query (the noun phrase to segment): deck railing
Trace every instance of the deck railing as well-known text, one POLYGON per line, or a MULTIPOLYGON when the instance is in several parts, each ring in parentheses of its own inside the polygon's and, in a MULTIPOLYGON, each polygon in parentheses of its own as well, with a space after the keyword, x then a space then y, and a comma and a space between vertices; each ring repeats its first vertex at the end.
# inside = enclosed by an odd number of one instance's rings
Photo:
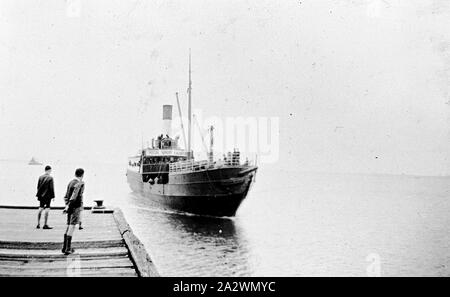
POLYGON ((256 164, 256 162, 247 160, 243 163, 240 162, 240 157, 233 158, 224 160, 212 161, 206 160, 198 161, 190 160, 171 163, 169 165, 169 172, 186 172, 203 170, 210 169, 225 167, 230 166, 238 166, 242 165, 247 166, 252 166, 256 164))
POLYGON ((212 163, 207 160, 197 161, 191 160, 187 160, 189 161, 182 161, 169 164, 169 172, 174 172, 195 171, 204 170, 206 169, 213 168, 215 163, 213 161, 212 163))

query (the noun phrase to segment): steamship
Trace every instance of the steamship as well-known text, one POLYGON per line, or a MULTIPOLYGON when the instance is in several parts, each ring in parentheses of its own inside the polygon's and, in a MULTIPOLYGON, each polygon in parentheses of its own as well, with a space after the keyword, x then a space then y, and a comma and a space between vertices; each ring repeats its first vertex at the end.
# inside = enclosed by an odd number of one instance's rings
MULTIPOLYGON (((240 153, 237 149, 225 155, 223 160, 214 160, 213 153, 213 127, 210 128, 210 146, 207 160, 194 160, 193 153, 191 149, 191 124, 192 120, 191 109, 191 92, 192 88, 191 75, 191 63, 189 57, 188 119, 188 136, 186 149, 180 148, 179 143, 179 137, 171 138, 172 105, 163 105, 163 126, 164 133, 153 139, 150 146, 139 151, 137 155, 130 157, 128 161, 127 180, 132 190, 153 201, 164 208, 193 214, 215 216, 234 216, 242 202, 246 197, 254 181, 257 169, 256 164, 248 161, 242 162, 240 153)), ((177 95, 178 110, 181 118, 180 102, 177 95)), ((183 124, 181 124, 184 140, 185 136, 183 124)))

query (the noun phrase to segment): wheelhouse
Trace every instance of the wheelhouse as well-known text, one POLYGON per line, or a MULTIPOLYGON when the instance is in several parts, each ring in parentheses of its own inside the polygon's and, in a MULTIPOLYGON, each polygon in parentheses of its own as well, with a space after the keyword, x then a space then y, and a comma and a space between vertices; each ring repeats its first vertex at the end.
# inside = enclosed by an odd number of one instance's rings
POLYGON ((173 139, 168 136, 164 138, 161 134, 157 139, 152 139, 152 146, 144 149, 140 151, 140 155, 129 158, 129 169, 141 173, 143 182, 151 182, 156 179, 159 183, 166 183, 168 179, 170 164, 187 160, 189 156, 188 152, 179 148, 178 147, 178 139, 173 139))

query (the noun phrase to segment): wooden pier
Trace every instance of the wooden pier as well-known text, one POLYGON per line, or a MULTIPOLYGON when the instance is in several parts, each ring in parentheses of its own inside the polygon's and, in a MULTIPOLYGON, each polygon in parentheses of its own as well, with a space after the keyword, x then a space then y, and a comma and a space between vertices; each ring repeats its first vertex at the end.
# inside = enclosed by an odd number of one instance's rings
POLYGON ((146 277, 159 276, 149 256, 141 242, 133 233, 120 210, 116 209, 111 213, 94 213, 87 207, 82 215, 83 231, 76 228, 71 246, 76 250, 74 254, 66 256, 61 252, 63 237, 65 231, 67 215, 62 214, 62 208, 54 208, 50 211, 48 224, 54 229, 48 230, 42 229, 44 213, 42 214, 41 229, 36 229, 37 221, 37 207, 20 207, 0 206, 0 276, 55 276, 112 277, 118 276, 129 277, 146 277))

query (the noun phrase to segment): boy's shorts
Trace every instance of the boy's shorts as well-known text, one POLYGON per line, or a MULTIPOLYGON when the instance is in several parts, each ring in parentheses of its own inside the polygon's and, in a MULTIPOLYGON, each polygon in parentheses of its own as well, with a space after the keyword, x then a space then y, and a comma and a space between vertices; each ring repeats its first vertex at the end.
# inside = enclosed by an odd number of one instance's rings
POLYGON ((39 204, 40 202, 39 207, 42 208, 50 208, 51 202, 52 199, 41 199, 40 201, 39 199, 39 204))
POLYGON ((82 209, 82 207, 78 207, 70 211, 67 216, 67 225, 76 225, 80 223, 80 217, 82 209))

